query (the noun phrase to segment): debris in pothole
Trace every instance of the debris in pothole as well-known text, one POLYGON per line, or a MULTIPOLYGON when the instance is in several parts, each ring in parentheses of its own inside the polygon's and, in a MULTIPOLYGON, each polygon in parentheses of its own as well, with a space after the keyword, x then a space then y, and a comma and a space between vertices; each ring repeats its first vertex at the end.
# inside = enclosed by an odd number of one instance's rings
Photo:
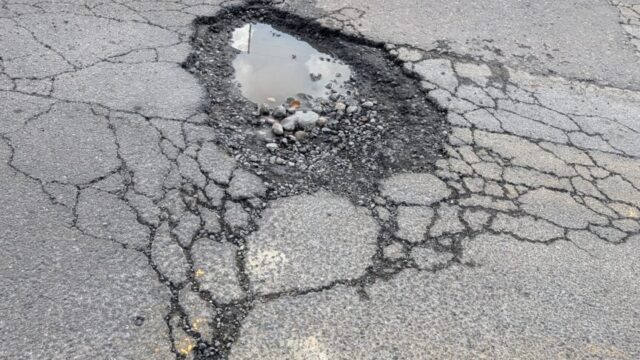
POLYGON ((395 172, 430 172, 436 160, 442 157, 441 145, 446 133, 444 117, 427 99, 418 80, 403 70, 382 46, 363 39, 341 35, 300 18, 256 5, 232 10, 212 18, 200 19, 194 39, 195 51, 184 66, 200 77, 209 94, 208 113, 213 114, 206 123, 207 131, 212 131, 220 146, 232 155, 238 165, 260 176, 267 187, 266 199, 312 192, 323 189, 346 196, 357 204, 370 204, 379 181, 395 172), (279 63, 286 64, 289 71, 283 73, 279 63), (313 59, 313 66, 305 65, 309 59, 313 59), (249 59, 253 57, 264 57, 261 61, 249 59), (253 74, 247 78, 243 70, 253 74))

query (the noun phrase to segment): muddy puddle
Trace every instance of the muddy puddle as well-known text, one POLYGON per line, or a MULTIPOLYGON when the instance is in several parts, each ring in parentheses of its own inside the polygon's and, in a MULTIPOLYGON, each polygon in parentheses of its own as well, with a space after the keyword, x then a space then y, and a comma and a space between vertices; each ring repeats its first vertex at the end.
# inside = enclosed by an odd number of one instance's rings
POLYGON ((331 94, 331 89, 335 89, 339 93, 344 92, 344 82, 352 77, 350 67, 328 54, 323 53, 317 50, 308 43, 284 32, 274 29, 271 25, 259 22, 245 24, 232 32, 231 46, 239 51, 232 64, 235 71, 235 79, 239 85, 243 96, 257 104, 263 103, 280 104, 285 103, 288 98, 319 98, 326 97, 331 94))

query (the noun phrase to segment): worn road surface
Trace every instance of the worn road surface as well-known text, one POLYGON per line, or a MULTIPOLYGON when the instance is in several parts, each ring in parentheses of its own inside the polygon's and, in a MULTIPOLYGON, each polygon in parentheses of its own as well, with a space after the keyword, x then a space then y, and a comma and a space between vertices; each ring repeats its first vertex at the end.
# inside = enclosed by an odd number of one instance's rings
POLYGON ((449 130, 445 142, 446 153, 432 173, 399 173, 381 181, 373 203, 361 206, 328 191, 267 201, 261 180, 226 154, 207 134, 202 108, 207 91, 181 64, 190 53, 194 18, 215 14, 241 1, 191 0, 78 0, 72 1, 0 0, 0 359, 164 359, 187 358, 272 359, 639 359, 640 347, 640 0, 477 1, 449 0, 279 0, 273 6, 356 36, 396 45, 392 52, 405 68, 421 78, 426 95, 446 113, 449 130), (241 244, 218 234, 247 227, 254 229, 241 244), (376 264, 403 265, 391 275, 371 270, 376 264), (379 242, 384 232, 392 233, 393 242, 379 242))

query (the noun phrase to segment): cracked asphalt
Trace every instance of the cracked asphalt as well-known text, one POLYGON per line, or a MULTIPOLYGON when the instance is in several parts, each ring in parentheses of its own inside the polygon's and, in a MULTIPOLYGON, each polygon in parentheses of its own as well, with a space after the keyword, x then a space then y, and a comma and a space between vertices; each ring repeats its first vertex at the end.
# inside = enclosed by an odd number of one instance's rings
POLYGON ((439 358, 547 359, 639 359, 640 347, 640 3, 636 0, 597 0, 528 2, 497 0, 477 2, 431 0, 284 0, 263 4, 379 44, 408 73, 420 79, 424 95, 447 116, 444 153, 431 172, 400 171, 380 181, 367 204, 354 204, 345 196, 325 191, 271 199, 265 181, 222 149, 206 122, 217 114, 204 114, 207 92, 200 80, 181 66, 193 50, 194 21, 246 3, 242 1, 190 0, 78 0, 74 1, 0 0, 0 359, 418 359, 439 358))

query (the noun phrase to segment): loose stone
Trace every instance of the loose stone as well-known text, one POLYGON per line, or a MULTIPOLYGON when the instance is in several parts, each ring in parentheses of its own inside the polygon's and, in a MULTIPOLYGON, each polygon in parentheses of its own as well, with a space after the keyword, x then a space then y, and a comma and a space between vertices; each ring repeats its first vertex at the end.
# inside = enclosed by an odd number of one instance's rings
POLYGON ((284 130, 291 131, 295 130, 296 126, 298 122, 298 117, 296 114, 289 116, 282 120, 281 124, 284 130))
POLYGON ((318 127, 322 127, 326 125, 328 121, 329 120, 325 117, 321 117, 323 116, 319 117, 317 121, 316 120, 316 124, 318 127))
POLYGON ((281 105, 275 108, 272 113, 272 116, 277 119, 281 119, 287 116, 287 111, 285 107, 281 105))
POLYGON ((358 106, 353 105, 346 107, 346 111, 349 115, 350 114, 357 112, 359 110, 358 106))
POLYGON ((282 135, 284 134, 284 130, 282 125, 280 123, 276 122, 274 122, 272 126, 272 130, 275 135, 282 135))
POLYGON ((296 113, 297 119, 297 124, 301 129, 305 130, 309 130, 313 129, 316 125, 317 120, 319 119, 319 115, 312 111, 300 111, 296 113))
POLYGON ((270 106, 267 104, 263 104, 265 103, 258 105, 258 110, 259 114, 264 115, 269 115, 271 111, 270 106))
POLYGON ((307 132, 303 131, 296 131, 294 134, 295 138, 300 141, 307 137, 307 132))

